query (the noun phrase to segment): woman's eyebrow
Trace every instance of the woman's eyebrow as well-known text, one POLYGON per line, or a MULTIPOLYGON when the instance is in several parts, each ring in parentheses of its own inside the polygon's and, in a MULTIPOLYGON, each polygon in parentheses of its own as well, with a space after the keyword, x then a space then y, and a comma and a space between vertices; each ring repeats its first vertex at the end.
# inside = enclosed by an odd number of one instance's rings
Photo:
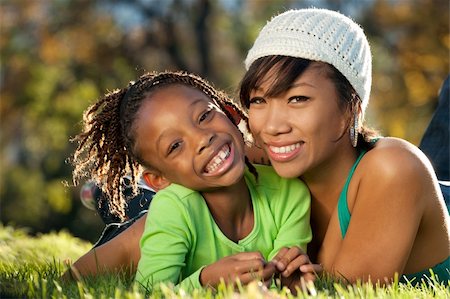
POLYGON ((300 83, 295 83, 291 85, 291 88, 296 87, 306 86, 314 88, 316 88, 316 86, 312 84, 305 82, 298 82, 300 83))

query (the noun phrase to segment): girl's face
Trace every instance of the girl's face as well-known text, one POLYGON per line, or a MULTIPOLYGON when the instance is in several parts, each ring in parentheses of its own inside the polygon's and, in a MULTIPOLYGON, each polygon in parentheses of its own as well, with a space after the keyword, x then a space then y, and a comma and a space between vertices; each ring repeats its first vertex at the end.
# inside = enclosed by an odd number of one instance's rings
POLYGON ((276 73, 271 71, 261 85, 250 93, 249 119, 249 126, 257 144, 263 147, 267 153, 276 172, 283 177, 298 177, 308 173, 323 170, 330 158, 340 150, 343 144, 349 145, 347 136, 342 137, 346 132, 348 117, 338 106, 337 94, 333 82, 328 78, 326 65, 321 63, 312 63, 297 79, 291 88, 276 97, 266 97, 265 95, 276 73))
POLYGON ((242 178, 245 167, 243 137, 237 128, 211 99, 198 89, 179 84, 160 88, 151 93, 143 103, 139 111, 135 126, 136 132, 137 148, 144 160, 150 165, 159 171, 161 175, 171 182, 179 184, 194 190, 205 191, 213 188, 230 186, 242 178))

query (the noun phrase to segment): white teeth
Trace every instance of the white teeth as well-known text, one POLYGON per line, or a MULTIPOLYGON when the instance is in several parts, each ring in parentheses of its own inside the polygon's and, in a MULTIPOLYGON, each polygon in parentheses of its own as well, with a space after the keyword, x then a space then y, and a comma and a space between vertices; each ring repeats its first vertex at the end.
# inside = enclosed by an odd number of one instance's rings
POLYGON ((289 153, 300 147, 300 143, 296 143, 291 145, 285 146, 280 147, 270 146, 270 150, 275 153, 289 153))
POLYGON ((215 171, 229 156, 230 154, 230 147, 229 149, 228 145, 225 145, 219 152, 211 161, 205 168, 205 171, 208 173, 215 171))

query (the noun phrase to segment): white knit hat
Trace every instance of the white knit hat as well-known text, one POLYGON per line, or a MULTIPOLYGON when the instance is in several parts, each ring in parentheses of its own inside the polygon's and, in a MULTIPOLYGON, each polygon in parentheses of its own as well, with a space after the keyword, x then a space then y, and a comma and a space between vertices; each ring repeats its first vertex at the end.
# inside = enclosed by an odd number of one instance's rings
POLYGON ((309 8, 310 9, 289 10, 271 19, 260 32, 253 46, 248 53, 245 63, 247 71, 253 62, 259 58, 272 55, 278 55, 295 57, 324 62, 331 64, 343 74, 355 89, 362 101, 361 107, 363 115, 368 103, 371 89, 372 71, 372 63, 370 47, 366 37, 361 27, 349 18, 337 12, 325 9, 309 8))

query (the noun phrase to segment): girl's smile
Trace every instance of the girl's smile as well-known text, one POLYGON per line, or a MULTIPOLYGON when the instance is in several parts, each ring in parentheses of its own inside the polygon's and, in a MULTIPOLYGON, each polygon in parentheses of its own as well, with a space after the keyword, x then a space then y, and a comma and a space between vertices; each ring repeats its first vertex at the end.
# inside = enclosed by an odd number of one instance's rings
POLYGON ((148 163, 147 167, 156 171, 169 182, 176 183, 195 190, 203 191, 218 187, 228 187, 242 179, 245 168, 243 137, 238 129, 209 97, 202 92, 194 88, 180 84, 160 88, 148 94, 138 113, 138 118, 136 122, 137 148, 142 154, 143 159, 148 163))
POLYGON ((210 176, 219 175, 226 171, 231 166, 234 159, 234 152, 232 144, 226 144, 218 150, 212 158, 208 163, 205 168, 205 173, 210 176))

